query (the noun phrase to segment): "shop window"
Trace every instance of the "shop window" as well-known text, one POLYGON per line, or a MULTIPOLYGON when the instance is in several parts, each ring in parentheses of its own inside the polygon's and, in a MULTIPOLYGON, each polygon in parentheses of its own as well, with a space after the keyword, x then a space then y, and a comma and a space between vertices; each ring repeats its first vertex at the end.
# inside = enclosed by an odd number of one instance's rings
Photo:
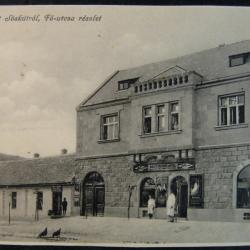
POLYGON ((11 205, 12 209, 16 209, 17 205, 17 192, 12 192, 11 195, 11 202, 12 200, 11 205))
POLYGON ((141 184, 140 195, 140 207, 147 207, 149 196, 150 194, 155 200, 155 183, 153 179, 151 178, 147 178, 143 180, 141 184))
POLYGON ((42 210, 43 208, 43 192, 37 192, 37 208, 38 210, 42 210))
POLYGON ((144 133, 146 134, 151 133, 152 129, 152 108, 150 107, 145 107, 144 110, 143 124, 144 128, 144 133))
POLYGON ((166 207, 166 194, 167 188, 165 184, 161 185, 163 184, 157 184, 156 195, 156 207, 166 207))
POLYGON ((167 189, 166 184, 161 183, 157 183, 157 185, 153 179, 148 177, 149 178, 146 178, 142 181, 140 191, 140 207, 147 207, 149 196, 150 195, 155 199, 156 203, 156 207, 166 207, 166 193, 167 189))
POLYGON ((189 184, 190 188, 189 201, 189 205, 190 207, 203 208, 204 204, 203 197, 203 175, 199 174, 192 174, 194 175, 190 175, 189 184))
POLYGON ((248 165, 240 172, 237 178, 237 208, 250 208, 250 165, 248 165))
POLYGON ((115 114, 104 116, 101 117, 101 139, 104 140, 113 140, 118 139, 119 133, 119 128, 118 115, 117 113, 115 114))
POLYGON ((157 108, 157 131, 160 132, 165 130, 165 105, 158 105, 157 108))
POLYGON ((170 106, 170 130, 178 130, 179 128, 179 103, 177 102, 175 103, 171 103, 170 106))
POLYGON ((241 124, 245 122, 245 99, 244 94, 238 94, 240 95, 225 96, 219 97, 219 125, 223 126, 230 125, 234 125, 241 124))

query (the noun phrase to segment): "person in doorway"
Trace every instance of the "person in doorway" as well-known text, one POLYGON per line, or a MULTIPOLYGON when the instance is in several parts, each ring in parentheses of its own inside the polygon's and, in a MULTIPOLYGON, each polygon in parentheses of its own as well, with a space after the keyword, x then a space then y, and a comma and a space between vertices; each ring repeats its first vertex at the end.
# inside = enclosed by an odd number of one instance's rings
POLYGON ((67 211, 67 204, 68 204, 66 199, 64 196, 64 199, 62 203, 63 216, 65 216, 67 211))
POLYGON ((175 195, 172 190, 169 196, 168 195, 167 204, 167 215, 169 219, 170 222, 174 222, 175 213, 175 209, 176 199, 175 195))
POLYGON ((155 205, 155 200, 151 197, 153 196, 149 195, 148 204, 148 211, 149 219, 152 219, 154 211, 155 205))

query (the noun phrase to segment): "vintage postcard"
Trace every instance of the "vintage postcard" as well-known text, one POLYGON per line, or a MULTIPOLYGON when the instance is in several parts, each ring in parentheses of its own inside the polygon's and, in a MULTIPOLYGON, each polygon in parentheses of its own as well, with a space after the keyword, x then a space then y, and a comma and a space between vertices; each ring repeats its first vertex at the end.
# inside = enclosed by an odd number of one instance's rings
POLYGON ((75 245, 110 245, 115 244, 144 246, 181 245, 248 245, 250 229, 250 31, 250 9, 226 7, 197 7, 96 6, 1 6, 0 11, 0 52, 1 58, 0 75, 0 243, 64 244, 75 245))

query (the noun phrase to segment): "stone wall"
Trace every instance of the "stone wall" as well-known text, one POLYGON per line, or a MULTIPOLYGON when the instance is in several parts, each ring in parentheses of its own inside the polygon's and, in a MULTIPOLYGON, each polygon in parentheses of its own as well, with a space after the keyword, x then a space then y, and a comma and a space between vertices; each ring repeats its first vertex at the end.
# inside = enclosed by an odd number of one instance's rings
POLYGON ((197 163, 197 167, 196 172, 199 173, 204 174, 204 209, 227 209, 232 208, 233 194, 233 173, 240 164, 244 161, 250 158, 250 145, 245 146, 239 146, 219 148, 215 148, 205 149, 197 151, 196 155, 197 163))
MULTIPOLYGON (((96 171, 101 174, 104 180, 105 186, 105 207, 128 207, 128 185, 136 185, 137 179, 131 168, 131 158, 128 156, 121 156, 119 157, 114 157, 93 159, 81 160, 76 161, 76 173, 77 177, 80 181, 84 181, 84 179, 88 173, 96 171)), ((131 197, 133 203, 137 202, 136 194, 131 197)))

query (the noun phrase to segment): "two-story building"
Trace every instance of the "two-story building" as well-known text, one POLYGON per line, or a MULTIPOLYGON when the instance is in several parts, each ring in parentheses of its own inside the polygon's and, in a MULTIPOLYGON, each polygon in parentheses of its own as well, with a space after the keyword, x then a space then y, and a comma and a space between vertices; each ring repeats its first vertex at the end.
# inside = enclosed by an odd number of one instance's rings
POLYGON ((137 217, 146 216, 148 195, 151 194, 156 200, 156 218, 166 218, 166 197, 172 189, 176 195, 178 215, 183 218, 210 220, 237 220, 250 219, 250 130, 249 126, 250 108, 249 96, 250 92, 250 40, 248 40, 207 50, 173 59, 129 69, 116 71, 90 96, 77 107, 76 179, 81 185, 80 209, 82 215, 88 214, 114 216, 127 216, 129 206, 130 216, 137 217))

